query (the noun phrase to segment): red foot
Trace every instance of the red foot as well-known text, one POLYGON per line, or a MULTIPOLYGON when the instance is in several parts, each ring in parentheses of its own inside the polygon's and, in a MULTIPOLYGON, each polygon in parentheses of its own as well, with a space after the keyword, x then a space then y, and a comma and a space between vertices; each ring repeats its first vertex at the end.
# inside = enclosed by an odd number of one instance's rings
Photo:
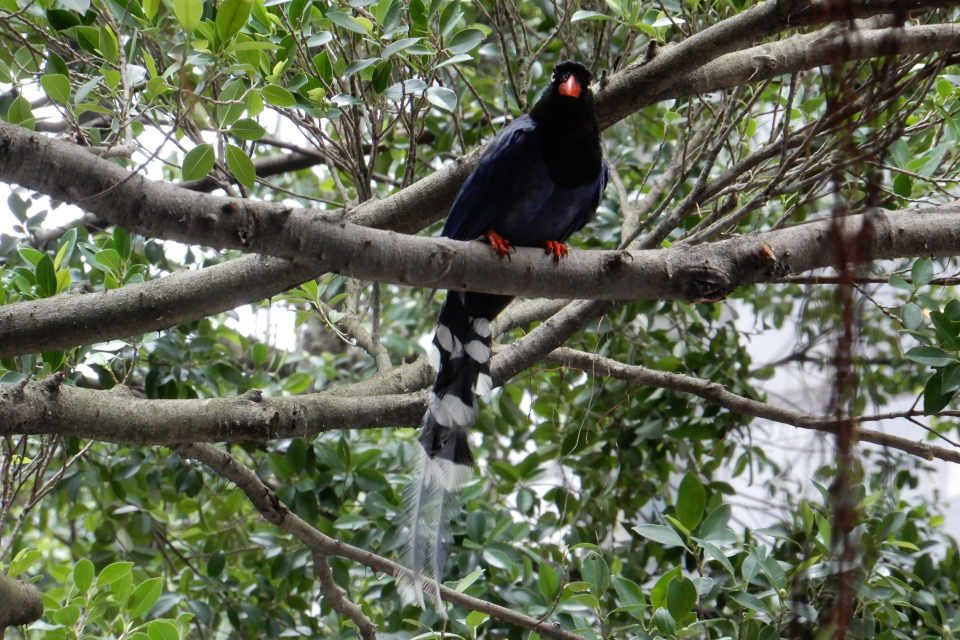
POLYGON ((508 256, 508 253, 513 250, 513 247, 509 241, 503 238, 491 229, 485 234, 492 248, 501 258, 508 256))
POLYGON ((558 263, 561 257, 565 257, 568 253, 568 250, 566 246, 556 241, 545 241, 542 246, 544 247, 546 253, 553 255, 554 262, 558 263))

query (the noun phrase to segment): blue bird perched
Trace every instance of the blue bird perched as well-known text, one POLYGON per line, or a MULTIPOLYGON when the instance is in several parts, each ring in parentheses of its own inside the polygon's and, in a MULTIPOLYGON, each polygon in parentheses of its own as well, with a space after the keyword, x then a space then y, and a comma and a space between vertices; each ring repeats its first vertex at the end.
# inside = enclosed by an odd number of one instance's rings
MULTIPOLYGON (((578 62, 564 61, 554 68, 552 80, 530 113, 511 122, 489 144, 475 170, 462 187, 450 211, 441 235, 458 240, 472 240, 486 236, 492 247, 502 258, 514 247, 542 247, 557 261, 568 252, 563 243, 593 218, 606 184, 608 171, 603 155, 590 85, 592 73, 578 62)), ((397 583, 407 600, 424 607, 424 594, 441 611, 440 584, 451 537, 449 521, 455 503, 453 498, 463 483, 471 477, 474 460, 468 441, 468 431, 475 421, 478 397, 490 391, 491 322, 513 298, 509 296, 482 293, 449 291, 441 309, 429 359, 437 375, 419 438, 418 463, 404 499, 404 514, 411 531, 402 557, 408 570, 397 583)))

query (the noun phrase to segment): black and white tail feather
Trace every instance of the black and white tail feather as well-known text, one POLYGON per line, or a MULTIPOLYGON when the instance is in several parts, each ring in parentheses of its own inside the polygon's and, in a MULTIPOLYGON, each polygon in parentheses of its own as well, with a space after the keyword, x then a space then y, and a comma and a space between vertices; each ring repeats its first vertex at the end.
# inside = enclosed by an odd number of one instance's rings
POLYGON ((444 566, 451 540, 450 517, 457 505, 455 497, 464 483, 472 477, 474 460, 468 440, 469 429, 475 424, 478 397, 487 393, 493 388, 489 372, 491 349, 491 334, 489 318, 497 314, 480 313, 478 307, 489 312, 489 304, 475 304, 483 294, 449 292, 441 310, 430 353, 430 361, 437 375, 419 438, 418 454, 412 483, 407 488, 403 503, 404 519, 409 527, 409 536, 403 551, 403 563, 408 570, 398 578, 398 587, 405 600, 425 608, 425 598, 432 603, 440 614, 444 615, 440 594, 444 566))

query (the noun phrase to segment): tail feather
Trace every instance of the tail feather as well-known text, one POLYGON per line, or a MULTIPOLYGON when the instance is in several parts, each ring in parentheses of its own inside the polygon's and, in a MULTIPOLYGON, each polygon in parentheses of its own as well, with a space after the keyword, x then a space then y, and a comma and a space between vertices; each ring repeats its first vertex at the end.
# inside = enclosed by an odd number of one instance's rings
POLYGON ((452 539, 449 519, 456 506, 455 497, 465 482, 471 477, 474 458, 469 445, 468 434, 476 419, 477 397, 492 389, 489 367, 491 352, 491 334, 489 322, 509 301, 509 297, 450 292, 442 308, 433 340, 430 361, 437 375, 419 437, 418 457, 413 480, 407 489, 404 498, 403 516, 409 527, 409 538, 403 552, 403 562, 408 570, 398 577, 398 587, 406 600, 424 607, 425 597, 444 615, 440 595, 443 570, 452 539))

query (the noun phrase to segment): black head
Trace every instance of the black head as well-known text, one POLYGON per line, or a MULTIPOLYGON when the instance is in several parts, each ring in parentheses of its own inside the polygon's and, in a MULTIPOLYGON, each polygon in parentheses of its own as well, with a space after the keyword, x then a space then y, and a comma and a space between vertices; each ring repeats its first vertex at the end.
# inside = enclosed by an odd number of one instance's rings
POLYGON ((553 73, 553 80, 550 88, 556 91, 557 95, 577 99, 589 91, 590 82, 593 76, 591 72, 582 64, 571 60, 567 60, 555 66, 553 73))
POLYGON ((595 124, 594 107, 594 99, 590 86, 592 74, 588 68, 578 62, 567 60, 556 65, 553 71, 552 80, 531 112, 533 119, 541 124, 547 124, 551 121, 564 123, 569 126, 578 122, 595 124))

